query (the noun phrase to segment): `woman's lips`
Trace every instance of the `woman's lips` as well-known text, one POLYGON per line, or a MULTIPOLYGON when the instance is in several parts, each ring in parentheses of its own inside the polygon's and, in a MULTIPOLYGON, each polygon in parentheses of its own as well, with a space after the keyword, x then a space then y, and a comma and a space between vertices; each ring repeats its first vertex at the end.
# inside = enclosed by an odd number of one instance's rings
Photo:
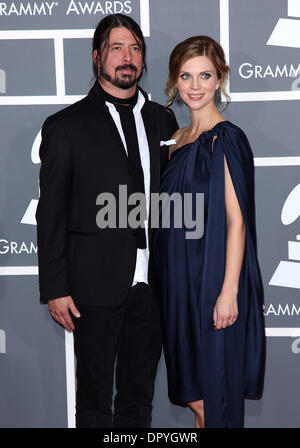
POLYGON ((189 94, 188 96, 191 100, 196 101, 198 101, 202 99, 204 95, 205 94, 189 94))

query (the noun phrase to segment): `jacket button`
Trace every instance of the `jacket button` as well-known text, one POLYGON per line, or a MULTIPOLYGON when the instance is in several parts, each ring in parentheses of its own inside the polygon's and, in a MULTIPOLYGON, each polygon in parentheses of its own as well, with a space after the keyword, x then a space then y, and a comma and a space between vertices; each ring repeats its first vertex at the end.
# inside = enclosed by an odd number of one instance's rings
POLYGON ((135 237, 137 233, 137 231, 133 229, 132 231, 132 235, 135 237))

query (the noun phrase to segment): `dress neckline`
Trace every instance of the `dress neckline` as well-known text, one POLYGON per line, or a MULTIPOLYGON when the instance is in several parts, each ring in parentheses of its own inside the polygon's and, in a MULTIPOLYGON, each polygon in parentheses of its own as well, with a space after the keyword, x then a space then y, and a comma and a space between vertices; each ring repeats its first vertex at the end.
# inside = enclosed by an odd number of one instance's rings
POLYGON ((222 123, 230 123, 229 120, 221 120, 213 126, 210 130, 204 131, 193 141, 184 145, 183 145, 171 153, 170 161, 174 155, 175 154, 179 151, 180 151, 188 146, 193 144, 203 135, 207 133, 209 133, 215 130, 215 128, 221 124, 222 123))

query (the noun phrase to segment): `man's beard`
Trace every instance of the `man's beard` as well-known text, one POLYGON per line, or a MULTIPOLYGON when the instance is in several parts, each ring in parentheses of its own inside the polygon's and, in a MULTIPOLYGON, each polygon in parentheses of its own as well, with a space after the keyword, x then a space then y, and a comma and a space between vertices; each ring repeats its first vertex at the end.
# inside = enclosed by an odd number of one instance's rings
POLYGON ((134 65, 130 64, 124 64, 124 65, 116 67, 115 72, 115 77, 113 78, 107 73, 106 73, 104 69, 100 67, 100 79, 102 78, 104 79, 113 85, 117 87, 125 90, 130 88, 134 86, 139 80, 142 74, 142 72, 138 78, 136 77, 137 69, 134 65), (126 69, 131 69, 134 73, 133 75, 129 75, 125 74, 121 75, 124 77, 120 78, 118 77, 117 73, 119 70, 123 70, 126 69))

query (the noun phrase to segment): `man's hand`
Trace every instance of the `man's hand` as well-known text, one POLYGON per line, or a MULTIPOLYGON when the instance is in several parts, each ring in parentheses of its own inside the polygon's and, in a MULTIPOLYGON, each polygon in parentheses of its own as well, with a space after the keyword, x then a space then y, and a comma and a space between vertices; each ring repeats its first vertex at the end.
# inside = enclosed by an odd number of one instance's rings
POLYGON ((49 311, 52 317, 68 331, 70 332, 75 329, 70 313, 71 312, 76 318, 80 318, 80 314, 78 310, 75 305, 71 296, 61 297, 62 298, 53 299, 48 301, 48 305, 49 311))

